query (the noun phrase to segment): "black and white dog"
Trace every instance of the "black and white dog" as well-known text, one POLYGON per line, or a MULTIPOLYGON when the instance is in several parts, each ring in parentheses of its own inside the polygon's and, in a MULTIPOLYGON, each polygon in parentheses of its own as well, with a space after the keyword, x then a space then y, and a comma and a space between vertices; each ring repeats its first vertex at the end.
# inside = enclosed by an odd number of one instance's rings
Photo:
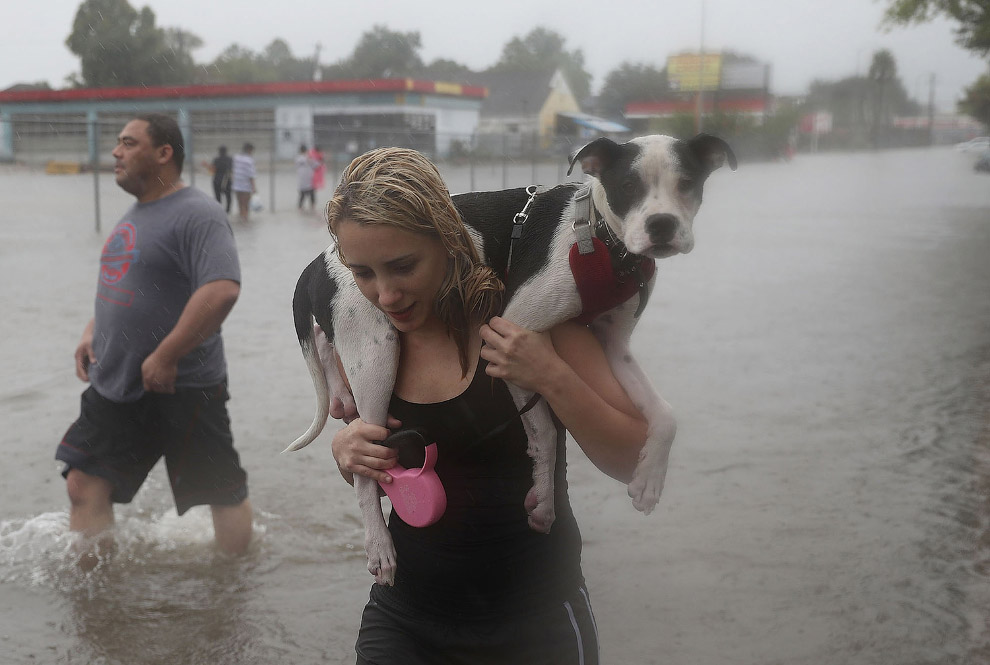
MULTIPOLYGON (((601 137, 581 149, 572 159, 592 178, 590 185, 566 184, 540 193, 535 187, 456 195, 453 199, 483 260, 505 277, 505 318, 525 328, 542 332, 561 322, 577 318, 587 321, 602 344, 615 377, 649 422, 648 436, 628 490, 636 509, 648 514, 655 507, 662 490, 675 428, 667 405, 630 354, 629 338, 655 281, 654 260, 692 251, 694 245, 693 226, 707 176, 727 161, 734 171, 737 159, 725 140, 701 133, 687 142, 660 135, 640 137, 622 145, 601 137)), ((331 245, 302 272, 292 300, 296 333, 317 392, 318 412, 308 431, 285 450, 298 450, 318 437, 328 418, 331 396, 341 400, 349 412, 357 412, 364 421, 384 427, 398 360, 398 337, 385 316, 361 295, 349 270, 341 264, 331 245), (337 350, 354 394, 348 391, 332 356, 337 350), (327 337, 314 333, 313 319, 327 337)), ((554 519, 555 430, 545 401, 521 415, 534 462, 530 525, 538 531, 548 531, 554 519)), ((368 567, 379 583, 392 584, 396 563, 394 550, 382 513, 377 482, 356 475, 355 486, 365 526, 368 567)), ((510 384, 509 389, 520 410, 533 396, 510 384)))

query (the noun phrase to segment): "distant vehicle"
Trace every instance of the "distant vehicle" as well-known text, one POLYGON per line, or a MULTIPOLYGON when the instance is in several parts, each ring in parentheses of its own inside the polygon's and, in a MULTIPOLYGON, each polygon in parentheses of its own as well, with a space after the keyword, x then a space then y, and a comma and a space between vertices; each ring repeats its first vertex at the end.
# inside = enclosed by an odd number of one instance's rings
POLYGON ((987 150, 990 150, 990 137, 984 136, 982 137, 977 137, 965 142, 958 143, 954 146, 957 151, 969 153, 981 153, 987 150))

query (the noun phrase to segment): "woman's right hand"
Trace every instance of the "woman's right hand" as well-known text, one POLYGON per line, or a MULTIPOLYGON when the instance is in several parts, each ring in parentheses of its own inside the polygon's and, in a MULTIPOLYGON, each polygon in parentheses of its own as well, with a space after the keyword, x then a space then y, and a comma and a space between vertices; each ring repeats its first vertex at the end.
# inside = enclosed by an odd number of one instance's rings
MULTIPOLYGON (((392 478, 385 470, 396 466, 397 450, 376 443, 385 439, 390 433, 388 429, 367 423, 357 417, 335 434, 332 443, 333 455, 342 476, 352 486, 354 473, 385 483, 391 482, 392 478)), ((390 417, 389 424, 397 427, 402 423, 390 417)))

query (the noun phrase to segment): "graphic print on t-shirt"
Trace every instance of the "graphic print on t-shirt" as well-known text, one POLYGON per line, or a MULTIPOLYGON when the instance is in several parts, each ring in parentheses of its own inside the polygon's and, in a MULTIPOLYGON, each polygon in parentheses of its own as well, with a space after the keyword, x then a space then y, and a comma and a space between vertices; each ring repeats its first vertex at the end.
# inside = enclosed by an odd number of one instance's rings
POLYGON ((129 307, 133 303, 134 292, 116 286, 125 277, 131 266, 138 258, 140 251, 136 249, 136 228, 129 222, 123 222, 116 227, 105 243, 102 252, 101 260, 100 281, 98 289, 98 297, 104 300, 129 307))

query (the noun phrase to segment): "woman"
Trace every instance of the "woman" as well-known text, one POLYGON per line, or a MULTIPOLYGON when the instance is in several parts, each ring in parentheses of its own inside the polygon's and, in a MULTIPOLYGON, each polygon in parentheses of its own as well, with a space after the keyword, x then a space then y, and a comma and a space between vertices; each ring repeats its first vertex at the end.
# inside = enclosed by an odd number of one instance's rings
MULTIPOLYGON (((379 665, 429 663, 598 663, 597 634, 580 566, 581 538, 567 498, 564 430, 559 427, 555 492, 556 521, 549 535, 535 532, 528 527, 525 500, 532 481, 532 466, 521 422, 504 382, 508 380, 542 395, 591 460, 610 476, 628 482, 646 438, 647 424, 614 378, 597 341, 586 327, 567 322, 542 335, 527 331, 497 316, 503 287, 490 268, 482 264, 436 168, 418 152, 387 147, 361 155, 348 166, 327 208, 328 224, 341 259, 352 272, 362 295, 388 316, 400 339, 399 367, 390 404, 390 426, 422 429, 439 448, 436 469, 447 494, 447 510, 438 522, 425 528, 412 528, 393 512, 388 522, 397 554, 398 568, 394 587, 373 585, 356 644, 357 662, 379 665)), ((377 444, 390 432, 357 418, 334 435, 333 452, 342 475, 351 483, 355 472, 386 483, 398 457, 392 449, 377 444)), ((346 415, 335 404, 334 417, 346 415)))
POLYGON ((257 191, 255 180, 256 169, 253 157, 254 147, 249 141, 243 145, 242 152, 233 157, 232 166, 232 188, 237 198, 239 220, 246 223, 249 217, 251 196, 257 191))

